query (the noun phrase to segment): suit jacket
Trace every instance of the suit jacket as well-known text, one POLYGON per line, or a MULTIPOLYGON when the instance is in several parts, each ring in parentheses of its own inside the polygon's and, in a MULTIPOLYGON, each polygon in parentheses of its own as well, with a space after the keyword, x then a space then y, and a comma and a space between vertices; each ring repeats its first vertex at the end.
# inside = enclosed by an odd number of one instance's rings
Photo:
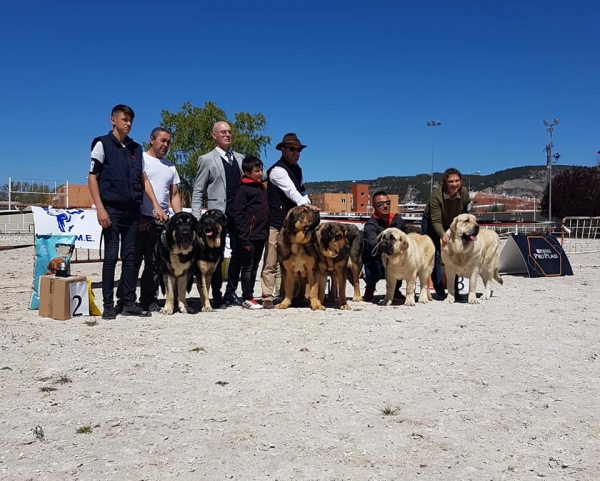
MULTIPOLYGON (((192 199, 192 213, 196 218, 200 218, 202 209, 206 203, 206 209, 217 209, 224 213, 226 206, 226 177, 221 156, 216 149, 199 157, 197 178, 194 184, 192 199)), ((232 152, 240 170, 240 178, 242 175, 242 171, 241 166, 244 156, 236 152, 232 152)))

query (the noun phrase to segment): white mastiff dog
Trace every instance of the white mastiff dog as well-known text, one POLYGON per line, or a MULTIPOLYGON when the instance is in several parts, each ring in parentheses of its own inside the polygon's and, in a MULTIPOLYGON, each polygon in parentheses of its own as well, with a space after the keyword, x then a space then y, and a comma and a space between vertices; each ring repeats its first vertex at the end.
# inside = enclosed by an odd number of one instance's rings
POLYGON ((427 236, 416 233, 407 234, 396 228, 388 228, 379 234, 378 239, 380 248, 382 252, 382 260, 386 273, 386 295, 381 304, 388 306, 392 304, 395 287, 398 280, 406 280, 406 306, 415 306, 415 290, 417 277, 419 278, 421 288, 419 298, 419 303, 426 303, 432 299, 428 284, 434 264, 435 247, 431 239, 427 236))
POLYGON ((459 276, 469 278, 468 304, 475 304, 479 302, 476 295, 477 277, 481 275, 484 285, 483 299, 487 300, 491 297, 492 289, 492 280, 496 280, 500 284, 504 283, 498 272, 499 242, 498 235, 492 230, 480 229, 475 216, 470 214, 461 214, 455 218, 450 227, 446 232, 449 238, 447 243, 442 243, 441 253, 446 272, 448 295, 446 299, 446 303, 454 303, 456 295, 454 287, 455 277, 459 276))

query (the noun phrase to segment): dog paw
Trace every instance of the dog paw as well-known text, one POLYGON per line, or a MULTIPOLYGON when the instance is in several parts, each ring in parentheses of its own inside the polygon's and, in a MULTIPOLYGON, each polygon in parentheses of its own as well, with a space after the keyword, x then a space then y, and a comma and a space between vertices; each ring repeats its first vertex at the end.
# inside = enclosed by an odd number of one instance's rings
POLYGON ((174 309, 172 308, 165 307, 160 310, 161 315, 162 314, 168 315, 172 315, 174 311, 174 309))
POLYGON ((274 306, 277 309, 286 309, 290 307, 291 303, 292 302, 288 301, 285 300, 280 303, 274 306))
POLYGON ((325 306, 321 305, 323 304, 318 303, 318 304, 311 305, 311 308, 313 311, 318 310, 326 310, 325 306))
POLYGON ((476 298, 469 298, 468 301, 469 304, 479 304, 479 300, 476 298))
POLYGON ((355 302, 360 302, 362 301, 362 297, 359 295, 360 296, 356 296, 352 297, 352 301, 355 302))
POLYGON ((406 306, 413 307, 415 306, 415 302, 416 301, 412 300, 407 299, 404 304, 406 306))
POLYGON ((381 306, 390 306, 392 304, 392 300, 383 299, 380 303, 381 306))
POLYGON ((347 304, 342 304, 341 306, 340 304, 340 309, 343 310, 349 310, 352 308, 347 304))
POLYGON ((449 295, 448 295, 445 300, 444 302, 448 304, 452 304, 455 303, 455 298, 453 296, 449 295))
POLYGON ((202 307, 201 311, 204 312, 211 312, 213 311, 212 307, 208 306, 204 306, 206 307, 202 307))

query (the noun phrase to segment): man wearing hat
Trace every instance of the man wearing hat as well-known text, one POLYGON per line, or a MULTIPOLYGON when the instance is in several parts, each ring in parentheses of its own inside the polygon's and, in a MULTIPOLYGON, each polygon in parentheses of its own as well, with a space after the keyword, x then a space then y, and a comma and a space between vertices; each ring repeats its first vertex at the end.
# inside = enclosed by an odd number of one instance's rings
POLYGON ((267 192, 270 212, 269 223, 269 237, 265 249, 261 284, 262 292, 263 308, 273 308, 273 301, 276 282, 277 264, 277 236, 283 225, 284 220, 289 210, 296 206, 311 204, 303 185, 302 170, 298 164, 301 152, 307 146, 302 144, 295 133, 284 134, 283 140, 275 148, 283 153, 281 157, 267 172, 267 192))

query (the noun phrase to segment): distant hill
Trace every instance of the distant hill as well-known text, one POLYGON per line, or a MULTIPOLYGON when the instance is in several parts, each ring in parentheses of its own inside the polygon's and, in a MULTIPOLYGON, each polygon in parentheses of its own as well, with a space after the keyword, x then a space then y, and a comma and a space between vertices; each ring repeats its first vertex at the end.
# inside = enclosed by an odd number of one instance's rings
MULTIPOLYGON (((526 166, 503 170, 487 175, 463 175, 465 185, 473 191, 510 196, 529 197, 536 195, 541 196, 548 182, 548 169, 544 166, 526 166)), ((376 190, 384 190, 389 194, 398 194, 401 203, 413 202, 424 203, 428 201, 430 193, 430 174, 421 174, 414 176, 394 176, 380 177, 373 180, 355 180, 356 183, 368 184, 371 194, 376 190)), ((310 182, 305 184, 308 193, 326 193, 347 192, 353 182, 349 180, 333 181, 310 182)), ((553 168, 553 175, 570 167, 556 164, 553 168)), ((440 183, 443 173, 434 173, 434 187, 440 183)))

